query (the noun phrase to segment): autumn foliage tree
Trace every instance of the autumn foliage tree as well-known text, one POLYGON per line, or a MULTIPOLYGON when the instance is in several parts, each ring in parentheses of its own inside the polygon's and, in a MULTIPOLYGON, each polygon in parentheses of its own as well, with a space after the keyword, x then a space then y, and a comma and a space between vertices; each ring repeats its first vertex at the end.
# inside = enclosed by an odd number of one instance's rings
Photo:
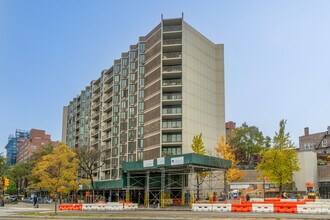
MULTIPOLYGON (((192 143, 191 147, 194 153, 198 154, 205 155, 206 153, 205 147, 202 138, 202 133, 200 133, 200 134, 193 137, 192 143)), ((200 189, 200 185, 203 184, 204 181, 207 176, 208 176, 209 172, 201 172, 196 174, 197 194, 197 200, 201 199, 200 198, 199 193, 200 189)))
POLYGON ((276 133, 273 139, 273 147, 269 149, 266 149, 261 152, 262 160, 258 165, 256 169, 257 171, 261 172, 261 178, 268 177, 269 181, 277 184, 279 188, 280 195, 282 195, 282 189, 284 184, 292 183, 293 179, 293 172, 296 172, 300 170, 297 153, 293 144, 290 139, 289 133, 285 133, 285 127, 286 121, 281 119, 280 124, 280 128, 278 133, 276 133))
POLYGON ((237 162, 235 154, 235 149, 227 143, 226 144, 224 136, 221 136, 220 141, 215 149, 219 153, 221 158, 228 160, 231 160, 231 168, 227 172, 227 181, 230 182, 236 181, 241 179, 242 178, 244 174, 237 168, 234 167, 238 164, 238 160, 237 162))
POLYGON ((270 139, 268 136, 264 136, 262 132, 255 126, 250 126, 243 122, 242 126, 235 128, 230 134, 227 141, 229 145, 234 147, 235 149, 236 158, 239 160, 239 164, 244 165, 255 165, 255 156, 258 156, 263 149, 270 147, 270 139))
POLYGON ((72 189, 76 189, 78 186, 77 181, 77 174, 78 160, 75 153, 63 143, 58 144, 49 154, 42 156, 38 162, 37 161, 32 171, 35 178, 39 180, 35 185, 39 188, 44 189, 49 191, 51 196, 55 198, 55 215, 57 212, 57 200, 61 194, 68 194, 72 189))

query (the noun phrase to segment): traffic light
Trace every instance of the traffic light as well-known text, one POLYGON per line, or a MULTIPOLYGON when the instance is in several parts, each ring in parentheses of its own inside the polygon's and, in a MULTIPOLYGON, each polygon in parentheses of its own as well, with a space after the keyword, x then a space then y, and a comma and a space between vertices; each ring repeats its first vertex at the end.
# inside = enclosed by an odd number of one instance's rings
POLYGON ((7 178, 5 178, 4 182, 4 186, 6 187, 10 186, 9 185, 10 180, 7 178))

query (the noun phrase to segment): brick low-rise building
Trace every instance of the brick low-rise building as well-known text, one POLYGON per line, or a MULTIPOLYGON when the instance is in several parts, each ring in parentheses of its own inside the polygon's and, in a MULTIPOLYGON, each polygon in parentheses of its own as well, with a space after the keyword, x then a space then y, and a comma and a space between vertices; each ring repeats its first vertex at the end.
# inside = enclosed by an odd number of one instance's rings
POLYGON ((47 135, 44 130, 32 129, 30 131, 30 137, 28 138, 20 138, 18 139, 17 150, 17 154, 16 163, 22 163, 27 162, 31 160, 34 153, 40 150, 44 146, 46 146, 51 144, 55 144, 58 142, 55 142, 51 141, 51 137, 48 133, 47 135))

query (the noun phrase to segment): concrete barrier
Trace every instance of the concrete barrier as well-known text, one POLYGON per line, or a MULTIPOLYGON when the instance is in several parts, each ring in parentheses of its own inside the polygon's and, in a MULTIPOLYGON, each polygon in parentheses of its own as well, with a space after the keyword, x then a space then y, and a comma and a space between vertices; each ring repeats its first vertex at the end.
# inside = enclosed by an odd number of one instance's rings
POLYGON ((280 199, 281 202, 297 202, 297 199, 280 199))
POLYGON ((134 210, 138 209, 138 204, 137 203, 134 203, 130 204, 124 204, 123 209, 126 210, 134 210))
POLYGON ((266 212, 273 213, 274 211, 274 204, 252 204, 252 212, 266 212))
POLYGON ((262 198, 250 198, 250 202, 263 202, 266 201, 262 198))
POLYGON ((231 204, 213 204, 213 208, 212 206, 214 212, 231 212, 231 204))
POLYGON ((322 211, 322 205, 312 204, 297 204, 297 211, 298 213, 311 214, 320 214, 324 213, 322 211))

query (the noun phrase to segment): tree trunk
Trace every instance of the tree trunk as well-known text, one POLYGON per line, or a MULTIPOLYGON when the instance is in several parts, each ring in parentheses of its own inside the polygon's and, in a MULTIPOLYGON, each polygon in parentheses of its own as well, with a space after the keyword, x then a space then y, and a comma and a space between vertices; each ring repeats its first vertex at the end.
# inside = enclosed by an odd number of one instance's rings
POLYGON ((282 184, 279 185, 279 190, 280 198, 282 198, 282 184))
POLYGON ((55 195, 55 215, 57 215, 57 197, 55 195))
POLYGON ((92 190, 92 203, 94 203, 95 188, 94 183, 93 177, 94 176, 90 175, 91 184, 92 190))
POLYGON ((197 184, 197 198, 196 198, 198 202, 200 198, 199 191, 199 186, 200 186, 199 182, 199 178, 200 177, 196 176, 197 184))

